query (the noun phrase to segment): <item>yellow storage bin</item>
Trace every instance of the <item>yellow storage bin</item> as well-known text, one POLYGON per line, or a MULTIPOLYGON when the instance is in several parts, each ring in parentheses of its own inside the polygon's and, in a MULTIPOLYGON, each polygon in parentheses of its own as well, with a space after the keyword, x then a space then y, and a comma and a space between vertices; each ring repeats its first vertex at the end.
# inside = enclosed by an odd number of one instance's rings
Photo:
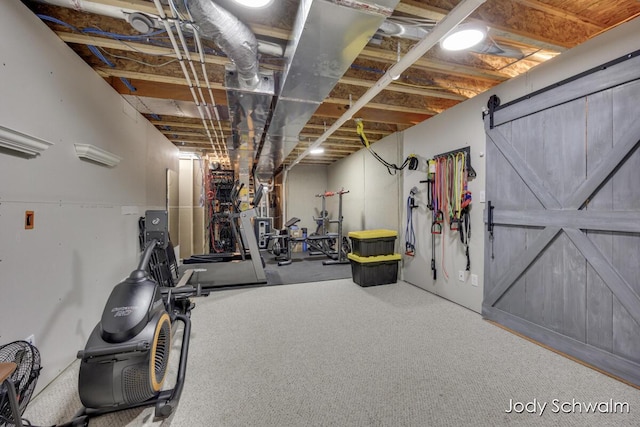
POLYGON ((351 240, 352 251, 355 255, 364 257, 394 254, 395 241, 397 237, 397 231, 382 229, 373 229, 375 230, 353 231, 348 233, 348 235, 351 240))

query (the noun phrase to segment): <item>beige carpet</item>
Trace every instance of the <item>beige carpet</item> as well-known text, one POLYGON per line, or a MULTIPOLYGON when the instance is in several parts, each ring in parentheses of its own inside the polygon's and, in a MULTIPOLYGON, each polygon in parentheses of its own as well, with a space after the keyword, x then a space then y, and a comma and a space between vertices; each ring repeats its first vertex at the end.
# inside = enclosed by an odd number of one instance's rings
MULTIPOLYGON (((214 293, 210 297, 198 299, 192 316, 193 328, 186 384, 178 410, 166 421, 154 421, 151 409, 132 410, 95 419, 90 426, 135 426, 148 425, 183 426, 545 426, 640 426, 640 391, 540 347, 484 321, 480 315, 405 283, 363 289, 347 279, 308 284, 240 289, 214 293), (506 413, 512 402, 546 404, 544 414, 506 413), (587 413, 582 404, 599 403, 598 409, 605 410, 604 401, 612 413, 587 413), (565 402, 567 413, 557 410, 565 402)), ((80 406, 76 393, 77 362, 33 400, 25 416, 39 426, 67 420, 80 406)))

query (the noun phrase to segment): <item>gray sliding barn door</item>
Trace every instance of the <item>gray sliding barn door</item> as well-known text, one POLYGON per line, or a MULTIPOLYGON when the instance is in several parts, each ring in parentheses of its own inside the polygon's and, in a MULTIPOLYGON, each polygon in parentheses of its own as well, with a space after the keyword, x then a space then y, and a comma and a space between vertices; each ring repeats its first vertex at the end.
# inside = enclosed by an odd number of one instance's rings
POLYGON ((494 240, 485 239, 485 268, 483 316, 640 386, 640 148, 640 55, 628 59, 495 111, 492 118, 486 117, 487 200, 493 205, 494 240))

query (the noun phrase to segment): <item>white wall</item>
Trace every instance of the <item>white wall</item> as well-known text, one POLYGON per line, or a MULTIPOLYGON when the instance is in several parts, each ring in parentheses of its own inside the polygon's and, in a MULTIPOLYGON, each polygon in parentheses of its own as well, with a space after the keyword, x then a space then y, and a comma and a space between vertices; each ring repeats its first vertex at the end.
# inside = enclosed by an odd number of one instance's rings
MULTIPOLYGON (((636 50, 640 49, 640 19, 636 18, 557 57, 516 78, 506 82, 480 95, 405 131, 405 155, 414 152, 426 158, 467 145, 471 146, 472 164, 479 176, 469 183, 469 187, 473 194, 473 207, 471 211, 472 232, 470 245, 472 273, 479 275, 479 287, 472 287, 468 278, 464 283, 458 281, 458 270, 464 270, 466 262, 462 252, 462 246, 448 233, 445 238, 445 267, 451 277, 447 281, 440 266, 441 246, 437 245, 438 280, 434 282, 430 275, 431 243, 429 231, 429 218, 423 206, 415 215, 418 255, 404 264, 403 277, 407 281, 480 313, 483 293, 484 229, 482 214, 485 204, 479 202, 480 191, 484 190, 486 173, 483 159, 479 154, 485 150, 485 136, 481 112, 491 94, 496 94, 503 104, 560 81, 636 50)), ((406 174, 402 193, 406 196, 413 185, 423 188, 418 182, 422 178, 406 174)), ((426 197, 421 193, 420 200, 425 203, 426 197)))
POLYGON ((110 290, 136 266, 138 258, 138 218, 148 209, 164 209, 166 199, 166 167, 178 171, 177 149, 93 71, 18 0, 4 0, 0 7, 0 125, 55 143, 38 157, 27 159, 0 152, 0 343, 6 343, 35 334, 36 344, 41 352, 43 369, 38 385, 39 390, 73 361, 99 319, 110 290), (82 161, 76 157, 73 143, 90 143, 121 156, 123 160, 113 169, 82 161), (35 211, 34 230, 24 230, 25 210, 35 211))
MULTIPOLYGON (((359 151, 329 166, 328 180, 329 188, 334 191, 343 188, 350 193, 343 195, 343 226, 344 232, 374 229, 383 229, 400 230, 399 219, 401 215, 398 202, 400 185, 403 173, 389 174, 386 167, 377 161, 369 151, 363 148, 359 151)), ((371 145, 374 151, 389 163, 401 164, 404 159, 402 155, 402 134, 398 133, 387 137, 371 145)), ((333 210, 337 212, 338 207, 336 198, 332 198, 330 202, 333 210)), ((397 241, 396 246, 396 252, 402 252, 402 248, 397 241)), ((405 169, 405 173, 414 173, 405 169)))
MULTIPOLYGON (((306 227, 309 234, 316 230, 316 224, 312 218, 320 215, 322 202, 321 198, 314 196, 329 190, 327 182, 327 166, 301 165, 297 165, 288 172, 285 186, 286 196, 286 216, 283 220, 283 224, 293 217, 297 217, 301 220, 297 225, 299 228, 306 227)), ((329 210, 332 218, 337 217, 337 211, 334 212, 329 210)))
MULTIPOLYGON (((345 237, 349 231, 372 229, 383 229, 400 230, 399 220, 401 216, 398 200, 402 179, 402 173, 391 175, 365 148, 328 166, 295 166, 288 174, 286 187, 287 191, 287 216, 286 220, 294 216, 301 218, 299 227, 307 227, 310 233, 317 227, 311 216, 318 216, 321 209, 321 199, 314 196, 327 191, 338 191, 342 189, 350 192, 343 195, 343 230, 345 237)), ((386 161, 400 165, 404 159, 402 155, 402 133, 397 133, 374 143, 371 147, 386 161)), ((326 207, 332 220, 337 220, 339 215, 339 196, 326 197, 326 207)), ((330 232, 337 232, 337 224, 331 224, 330 232)), ((396 243, 396 252, 403 251, 403 247, 396 243)))

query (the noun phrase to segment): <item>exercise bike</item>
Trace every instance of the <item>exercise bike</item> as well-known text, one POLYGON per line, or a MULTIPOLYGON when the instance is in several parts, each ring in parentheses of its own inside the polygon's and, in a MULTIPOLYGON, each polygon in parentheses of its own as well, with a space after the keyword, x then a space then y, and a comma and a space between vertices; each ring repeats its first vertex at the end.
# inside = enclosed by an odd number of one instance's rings
POLYGON ((81 361, 78 386, 80 400, 84 406, 66 426, 87 426, 90 418, 121 410, 147 406, 155 406, 155 417, 167 418, 177 405, 184 385, 191 328, 190 314, 195 305, 189 297, 209 295, 198 287, 183 285, 188 281, 191 271, 182 277, 176 287, 160 286, 152 273, 157 266, 150 265, 150 260, 167 257, 157 257, 157 253, 171 248, 166 233, 147 232, 148 237, 160 237, 149 239, 138 265, 124 281, 114 287, 107 301, 100 321, 91 334, 84 349, 78 352, 77 356, 81 361), (180 321, 184 326, 175 388, 162 390, 168 369, 168 360, 172 344, 173 325, 180 321))

